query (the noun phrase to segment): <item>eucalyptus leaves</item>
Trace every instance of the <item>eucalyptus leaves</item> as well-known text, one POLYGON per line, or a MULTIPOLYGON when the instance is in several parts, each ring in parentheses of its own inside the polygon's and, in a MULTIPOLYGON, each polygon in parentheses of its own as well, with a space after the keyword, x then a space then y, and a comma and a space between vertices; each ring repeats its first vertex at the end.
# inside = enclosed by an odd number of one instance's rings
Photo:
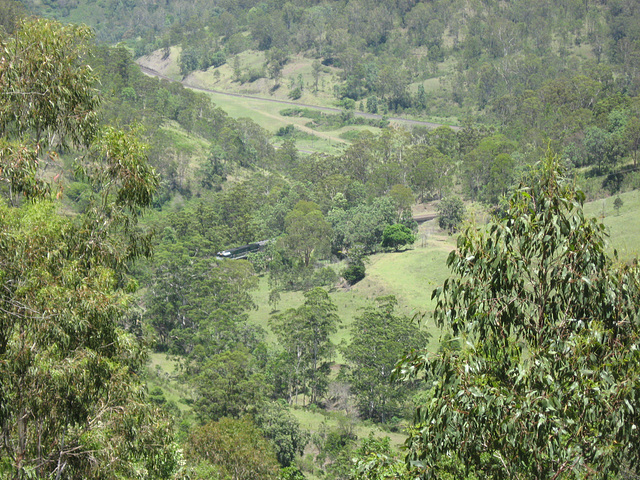
POLYGON ((640 463, 640 403, 639 271, 636 264, 626 265, 605 253, 605 228, 594 219, 585 219, 582 210, 583 197, 563 176, 557 158, 550 154, 513 193, 502 216, 481 231, 469 229, 460 236, 457 249, 447 260, 454 275, 432 294, 437 299, 436 322, 454 335, 456 349, 445 344, 437 354, 417 353, 405 358, 400 369, 406 376, 424 375, 431 392, 429 400, 418 408, 408 442, 408 462, 420 478, 469 477, 510 478, 604 478, 633 468, 640 463))

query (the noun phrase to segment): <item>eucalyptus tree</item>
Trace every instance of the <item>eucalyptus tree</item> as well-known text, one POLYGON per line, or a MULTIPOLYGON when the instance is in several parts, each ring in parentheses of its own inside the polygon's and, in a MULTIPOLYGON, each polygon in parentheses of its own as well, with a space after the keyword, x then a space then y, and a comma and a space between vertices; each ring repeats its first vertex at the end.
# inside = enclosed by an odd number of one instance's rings
POLYGON ((304 293, 305 301, 300 307, 290 309, 272 318, 271 325, 288 359, 289 401, 296 400, 298 395, 310 389, 310 403, 316 403, 326 388, 328 383, 330 360, 335 348, 330 338, 337 330, 337 326, 341 322, 336 313, 337 308, 326 291, 319 286, 304 293))
POLYGON ((275 480, 279 478, 278 471, 279 467, 274 447, 272 443, 263 437, 261 431, 248 416, 240 419, 223 418, 218 421, 208 423, 192 430, 186 443, 185 455, 189 463, 184 470, 184 478, 208 479, 213 478, 228 478, 236 480, 249 480, 258 478, 268 480, 275 480))
POLYGON ((127 275, 127 268, 135 259, 150 254, 150 239, 137 225, 137 218, 151 203, 158 179, 146 161, 145 149, 133 132, 100 127, 96 111, 99 99, 91 69, 84 64, 91 35, 87 27, 64 26, 48 20, 31 19, 20 22, 12 36, 0 38, 0 182, 3 188, 0 203, 0 258, 2 285, 0 296, 0 475, 5 478, 129 478, 140 475, 157 478, 170 477, 177 465, 177 452, 171 445, 171 425, 148 404, 137 375, 144 366, 144 351, 133 335, 127 332, 125 323, 135 283, 127 275), (54 194, 61 169, 56 151, 81 153, 76 175, 90 184, 87 209, 82 215, 62 215, 54 194))
POLYGON ((376 420, 383 423, 389 421, 391 417, 399 414, 402 403, 409 389, 392 377, 396 363, 404 354, 412 349, 423 347, 428 339, 427 333, 423 331, 407 316, 396 313, 397 301, 393 295, 376 298, 376 305, 367 307, 355 320, 351 328, 353 338, 343 353, 349 364, 349 380, 360 414, 364 418, 376 420))
POLYGON ((413 354, 404 359, 401 371, 409 375, 423 374, 431 395, 416 411, 415 423, 410 432, 407 460, 419 478, 448 478, 452 475, 488 475, 492 478, 610 478, 640 464, 640 409, 640 324, 638 316, 640 273, 636 262, 626 264, 606 253, 604 225, 584 217, 582 206, 585 197, 564 177, 557 158, 550 154, 511 195, 501 216, 480 231, 470 228, 459 237, 457 249, 450 254, 447 262, 454 275, 431 295, 438 302, 434 314, 437 324, 453 334, 452 340, 462 347, 413 354))

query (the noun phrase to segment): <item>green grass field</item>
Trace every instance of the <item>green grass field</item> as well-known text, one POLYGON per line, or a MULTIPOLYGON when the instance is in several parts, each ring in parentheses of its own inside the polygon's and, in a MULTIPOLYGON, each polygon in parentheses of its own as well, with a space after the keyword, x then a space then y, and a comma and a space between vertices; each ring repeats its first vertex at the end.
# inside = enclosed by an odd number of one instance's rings
POLYGON ((147 382, 147 386, 150 392, 155 387, 160 387, 164 394, 164 396, 168 402, 174 402, 183 414, 189 414, 193 409, 183 400, 191 398, 190 392, 186 390, 184 385, 178 379, 178 363, 163 353, 151 353, 149 358, 147 382))
MULTIPOLYGON (((309 119, 302 117, 287 117, 280 114, 283 106, 280 104, 259 99, 231 97, 222 94, 208 93, 213 102, 230 116, 234 118, 249 118, 273 135, 280 128, 292 124, 299 130, 305 133, 307 138, 296 140, 296 144, 300 150, 337 154, 349 144, 341 135, 348 130, 359 130, 363 127, 348 127, 330 132, 317 132, 305 126, 309 119)), ((274 143, 278 140, 278 137, 273 137, 274 143)))
POLYGON ((610 250, 616 249, 621 259, 626 261, 640 256, 640 217, 637 215, 640 210, 640 191, 636 190, 619 194, 623 204, 618 213, 614 207, 615 196, 610 197, 585 204, 584 210, 586 215, 599 218, 607 228, 610 235, 608 241, 610 250))

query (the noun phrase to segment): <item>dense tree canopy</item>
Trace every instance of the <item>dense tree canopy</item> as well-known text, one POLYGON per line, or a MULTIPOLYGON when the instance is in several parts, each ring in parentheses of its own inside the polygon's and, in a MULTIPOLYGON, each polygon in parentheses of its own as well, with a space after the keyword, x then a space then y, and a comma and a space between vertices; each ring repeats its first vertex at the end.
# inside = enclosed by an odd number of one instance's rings
POLYGON ((200 480, 216 478, 229 478, 235 480, 249 480, 259 478, 267 480, 274 480, 278 478, 278 463, 273 445, 262 436, 262 432, 248 416, 240 419, 223 418, 216 422, 210 422, 193 430, 187 442, 185 455, 191 464, 185 470, 185 477, 200 480))
POLYGON ((326 389, 329 373, 329 362, 335 348, 329 337, 336 332, 341 319, 335 314, 336 308, 326 290, 317 287, 304 293, 305 302, 299 307, 290 309, 274 317, 271 321, 274 330, 285 353, 287 365, 288 399, 297 403, 297 394, 304 394, 309 390, 311 403, 316 403, 326 389))
POLYGON ((394 224, 392 225, 388 225, 383 231, 381 244, 385 248, 392 248, 398 251, 400 247, 413 244, 415 241, 415 236, 409 228, 401 224, 394 224))
POLYGON ((409 388, 392 379, 392 374, 397 361, 405 353, 415 348, 422 348, 427 341, 428 335, 415 324, 409 317, 396 313, 397 301, 394 296, 378 297, 375 306, 369 306, 357 317, 352 325, 353 339, 344 351, 345 358, 351 363, 349 378, 361 417, 375 419, 382 422, 386 422, 399 413, 402 403, 406 398, 409 388))
POLYGON ((443 199, 438 205, 438 213, 439 211, 438 223, 441 228, 449 232, 450 234, 458 230, 464 219, 465 213, 465 208, 464 203, 459 197, 451 196, 443 199))
POLYGON ((177 452, 173 449, 170 423, 147 403, 138 375, 144 364, 144 351, 133 334, 125 329, 134 284, 127 275, 126 265, 149 252, 149 238, 137 228, 137 217, 149 206, 158 181, 146 160, 143 147, 132 133, 105 128, 98 132, 96 109, 98 98, 91 69, 83 63, 90 36, 86 27, 68 27, 46 20, 26 20, 19 24, 14 36, 1 39, 0 80, 0 179, 6 188, 0 204, 0 263, 2 267, 0 330, 0 473, 10 478, 119 478, 136 476, 142 471, 147 477, 168 478, 177 466, 177 452), (59 204, 50 197, 51 184, 41 179, 43 162, 58 170, 56 148, 81 148, 77 171, 94 187, 87 211, 74 217, 59 214, 59 204), (50 149, 47 159, 41 155, 45 149, 50 149))

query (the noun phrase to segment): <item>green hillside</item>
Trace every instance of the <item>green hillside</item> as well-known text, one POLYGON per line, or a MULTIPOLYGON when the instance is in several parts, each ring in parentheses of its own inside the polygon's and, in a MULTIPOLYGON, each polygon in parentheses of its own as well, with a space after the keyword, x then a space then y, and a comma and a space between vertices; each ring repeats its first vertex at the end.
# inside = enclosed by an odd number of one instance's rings
POLYGON ((124 0, 0 0, 0 274, 0 478, 118 478, 315 480, 497 478, 634 478, 639 474, 640 360, 638 241, 640 122, 640 7, 634 1, 330 0, 124 0), (576 188, 584 190, 584 214, 604 223, 605 231, 583 219, 576 188))

